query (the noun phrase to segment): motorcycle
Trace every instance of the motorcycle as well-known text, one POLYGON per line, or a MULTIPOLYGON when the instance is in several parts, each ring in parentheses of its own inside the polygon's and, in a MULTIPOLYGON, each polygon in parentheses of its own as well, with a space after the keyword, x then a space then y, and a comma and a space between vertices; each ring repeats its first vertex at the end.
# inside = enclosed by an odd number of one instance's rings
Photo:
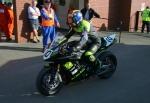
POLYGON ((116 70, 117 64, 117 60, 115 55, 111 52, 107 50, 107 49, 115 43, 117 39, 116 38, 116 34, 112 34, 110 35, 105 37, 101 37, 100 39, 101 41, 101 45, 100 47, 94 55, 96 58, 95 63, 89 63, 85 60, 82 59, 82 57, 86 49, 86 47, 79 51, 74 52, 70 52, 70 48, 72 48, 77 42, 76 40, 63 43, 58 43, 59 39, 55 39, 51 44, 51 45, 48 49, 47 48, 43 54, 43 58, 46 63, 46 64, 44 67, 39 73, 37 77, 36 84, 38 91, 42 94, 46 96, 48 96, 56 94, 58 92, 59 92, 63 85, 82 80, 86 79, 94 75, 95 75, 100 78, 105 79, 109 78, 113 75, 116 70), (75 57, 77 56, 78 58, 75 57))

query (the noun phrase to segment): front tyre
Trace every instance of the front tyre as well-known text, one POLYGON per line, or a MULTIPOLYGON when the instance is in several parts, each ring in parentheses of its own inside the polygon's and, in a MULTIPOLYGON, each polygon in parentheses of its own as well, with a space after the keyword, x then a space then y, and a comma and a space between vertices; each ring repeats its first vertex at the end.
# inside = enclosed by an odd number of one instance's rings
POLYGON ((51 74, 50 69, 44 69, 46 68, 42 69, 38 75, 36 83, 37 88, 39 92, 45 96, 48 96, 56 94, 61 88, 62 86, 62 81, 61 76, 57 71, 55 75, 55 78, 52 82, 51 79, 51 74))
POLYGON ((102 79, 107 79, 111 77, 114 73, 116 70, 117 65, 117 61, 116 56, 111 53, 112 52, 107 51, 105 52, 103 52, 100 56, 99 54, 98 58, 101 63, 101 65, 99 69, 98 67, 97 73, 98 77, 102 79))

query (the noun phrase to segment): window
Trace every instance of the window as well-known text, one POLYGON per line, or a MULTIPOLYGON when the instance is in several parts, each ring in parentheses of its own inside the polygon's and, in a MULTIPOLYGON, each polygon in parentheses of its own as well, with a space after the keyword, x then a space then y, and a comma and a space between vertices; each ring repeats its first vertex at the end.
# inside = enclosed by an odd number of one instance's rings
POLYGON ((66 0, 59 0, 59 4, 62 6, 65 6, 66 2, 66 0))
POLYGON ((52 0, 54 4, 59 4, 57 5, 65 6, 66 2, 66 0, 52 0))
POLYGON ((52 3, 59 4, 59 0, 51 0, 54 2, 52 3))

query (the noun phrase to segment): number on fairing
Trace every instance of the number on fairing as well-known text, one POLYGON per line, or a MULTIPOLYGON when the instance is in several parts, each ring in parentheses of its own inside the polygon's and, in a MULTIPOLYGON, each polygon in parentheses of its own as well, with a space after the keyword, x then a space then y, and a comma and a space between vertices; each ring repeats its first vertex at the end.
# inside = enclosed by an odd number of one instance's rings
POLYGON ((116 34, 111 35, 106 37, 104 37, 104 39, 106 42, 106 46, 108 46, 113 43, 113 42, 115 38, 116 34))
POLYGON ((51 55, 53 52, 54 51, 50 49, 46 49, 44 53, 43 58, 45 60, 49 59, 51 55))

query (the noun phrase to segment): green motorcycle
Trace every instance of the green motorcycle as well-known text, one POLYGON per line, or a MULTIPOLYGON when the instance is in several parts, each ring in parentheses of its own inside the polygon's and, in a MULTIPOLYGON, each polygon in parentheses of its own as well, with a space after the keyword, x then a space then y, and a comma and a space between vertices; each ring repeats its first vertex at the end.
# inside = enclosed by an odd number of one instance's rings
POLYGON ((89 78, 91 76, 95 75, 99 77, 100 78, 106 79, 111 77, 114 73, 116 70, 117 64, 117 60, 115 55, 106 49, 108 48, 116 42, 116 36, 117 35, 113 34, 106 37, 102 37, 101 40, 101 46, 95 54, 96 60, 94 63, 87 62, 86 60, 82 59, 82 56, 85 51, 85 49, 75 52, 71 52, 70 49, 71 48, 77 43, 76 41, 72 41, 64 43, 59 43, 57 39, 52 42, 50 48, 46 49, 43 55, 43 58, 46 63, 46 64, 42 70, 38 74, 36 83, 38 91, 42 94, 46 96, 48 96, 56 94, 61 89, 63 85, 82 80, 89 78), (77 56, 78 54, 78 58, 76 58, 77 56))

